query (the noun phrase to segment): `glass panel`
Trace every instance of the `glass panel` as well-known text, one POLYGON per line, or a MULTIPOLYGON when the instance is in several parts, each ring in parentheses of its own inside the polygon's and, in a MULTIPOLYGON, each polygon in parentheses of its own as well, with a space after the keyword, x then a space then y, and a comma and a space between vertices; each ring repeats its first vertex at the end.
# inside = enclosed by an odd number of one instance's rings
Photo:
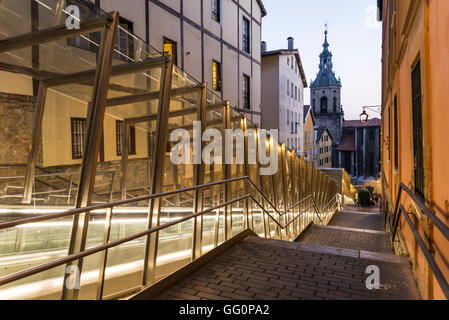
MULTIPOLYGON (((156 281, 157 281, 165 277, 178 270, 187 264, 191 262, 192 255, 193 227, 194 219, 190 219, 186 221, 165 229, 159 233, 159 240, 157 260, 156 281)), ((174 219, 166 217, 168 218, 161 219, 161 224, 163 224, 174 219)))

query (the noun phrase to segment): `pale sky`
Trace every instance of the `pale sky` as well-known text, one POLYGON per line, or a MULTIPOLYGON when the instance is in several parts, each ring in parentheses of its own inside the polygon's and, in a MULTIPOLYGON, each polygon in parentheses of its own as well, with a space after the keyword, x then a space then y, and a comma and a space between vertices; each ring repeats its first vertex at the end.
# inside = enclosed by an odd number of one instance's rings
MULTIPOLYGON (((287 49, 287 37, 292 36, 295 40, 295 48, 299 49, 308 84, 315 78, 318 71, 319 58, 324 40, 324 26, 327 21, 329 31, 328 40, 333 57, 334 70, 337 77, 341 77, 342 83, 342 103, 345 113, 345 120, 358 119, 363 106, 381 105, 381 23, 376 20, 377 13, 375 0, 262 0, 269 15, 263 18, 262 27, 262 40, 267 42, 268 50, 287 49)), ((310 91, 308 87, 305 91, 305 103, 310 104, 310 91)), ((379 114, 369 112, 371 117, 380 117, 379 114)))

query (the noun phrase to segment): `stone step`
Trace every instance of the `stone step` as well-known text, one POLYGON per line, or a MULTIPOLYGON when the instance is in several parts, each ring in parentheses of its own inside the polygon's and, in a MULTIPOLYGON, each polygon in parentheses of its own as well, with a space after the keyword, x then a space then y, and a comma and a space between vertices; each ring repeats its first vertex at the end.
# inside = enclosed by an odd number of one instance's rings
POLYGON ((360 299, 371 300, 420 299, 407 262, 401 257, 376 253, 306 244, 264 239, 252 236, 246 238, 185 278, 156 296, 156 299, 173 299, 190 300, 194 299, 213 300, 305 300, 344 299, 349 300, 360 299), (372 290, 367 288, 366 282, 368 275, 367 271, 369 266, 377 266, 380 271, 380 289, 372 290))
POLYGON ((320 226, 313 224, 297 239, 297 242, 308 244, 312 244, 330 247, 334 247, 344 249, 348 249, 393 254, 393 251, 391 250, 387 234, 388 233, 376 231, 377 230, 371 231, 367 229, 357 229, 344 227, 330 226, 320 226))

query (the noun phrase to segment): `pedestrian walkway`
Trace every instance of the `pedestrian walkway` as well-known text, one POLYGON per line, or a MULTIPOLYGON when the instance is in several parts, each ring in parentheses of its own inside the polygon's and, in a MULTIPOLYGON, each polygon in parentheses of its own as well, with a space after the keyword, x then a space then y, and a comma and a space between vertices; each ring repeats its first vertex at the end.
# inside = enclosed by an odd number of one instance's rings
POLYGON ((284 241, 264 239, 254 236, 247 237, 204 266, 196 270, 164 292, 158 294, 154 299, 199 300, 280 300, 369 299, 419 299, 419 295, 413 278, 407 258, 394 255, 388 244, 388 234, 381 230, 383 216, 374 210, 359 210, 349 207, 343 212, 337 213, 328 226, 311 225, 297 241, 292 243, 284 241), (375 265, 380 269, 380 290, 370 290, 366 288, 367 267, 375 265))

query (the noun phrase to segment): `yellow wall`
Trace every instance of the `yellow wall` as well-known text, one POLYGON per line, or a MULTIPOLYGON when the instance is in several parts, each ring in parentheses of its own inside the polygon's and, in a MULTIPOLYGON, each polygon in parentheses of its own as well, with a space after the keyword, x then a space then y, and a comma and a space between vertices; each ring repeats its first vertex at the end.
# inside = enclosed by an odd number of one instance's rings
MULTIPOLYGON (((447 101, 449 77, 449 63, 446 55, 449 50, 449 1, 431 0, 397 1, 397 12, 394 13, 394 2, 384 0, 383 19, 383 115, 382 133, 384 140, 388 137, 391 145, 391 156, 385 142, 382 147, 383 189, 391 211, 397 196, 398 187, 401 182, 413 190, 414 184, 413 123, 411 88, 411 71, 419 58, 421 63, 421 72, 424 163, 426 204, 448 226, 449 202, 449 189, 446 184, 449 179, 448 161, 449 153, 449 140, 447 134, 449 115, 447 107, 447 101), (394 169, 394 120, 393 103, 395 94, 398 98, 398 169, 394 169)), ((444 297, 409 227, 402 221, 401 233, 402 243, 410 255, 420 291, 424 298, 440 299, 444 297)), ((406 209, 414 214, 417 227, 422 237, 429 240, 435 248, 435 258, 445 277, 449 280, 449 242, 441 234, 425 217, 416 212, 407 197, 402 196, 402 201, 406 209)))
POLYGON ((308 161, 313 161, 314 147, 314 125, 315 125, 311 112, 313 111, 310 111, 308 115, 304 124, 304 156, 307 160, 308 161))
POLYGON ((326 130, 318 142, 317 147, 317 163, 319 167, 327 168, 331 168, 332 166, 332 141, 331 137, 328 133, 326 130), (324 153, 320 154, 320 149, 323 148, 323 152, 324 153), (324 151, 327 146, 328 148, 328 152, 324 151), (328 163, 326 163, 326 158, 328 159, 328 163), (322 160, 322 164, 320 164, 321 159, 322 160), (326 142, 326 136, 328 140, 326 142))

